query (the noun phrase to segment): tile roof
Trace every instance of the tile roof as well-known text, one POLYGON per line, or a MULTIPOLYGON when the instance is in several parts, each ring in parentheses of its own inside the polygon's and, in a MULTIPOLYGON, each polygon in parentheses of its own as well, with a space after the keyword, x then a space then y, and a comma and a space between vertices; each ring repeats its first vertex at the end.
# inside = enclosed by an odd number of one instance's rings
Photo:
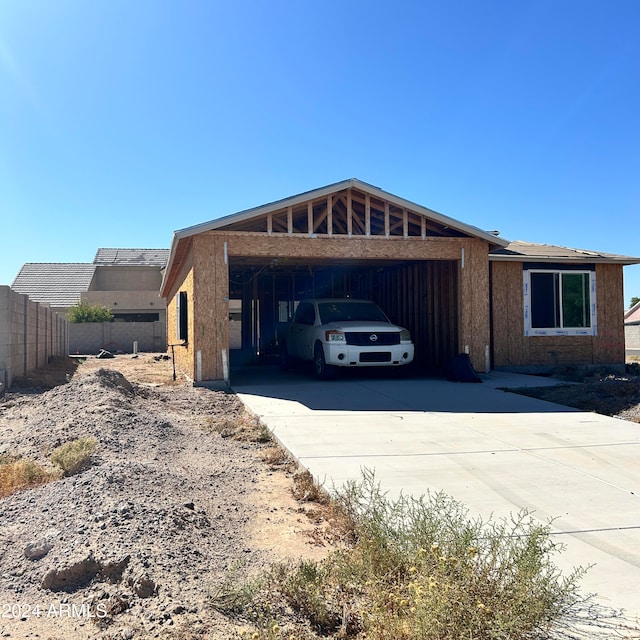
POLYGON ((70 307, 79 303, 81 299, 81 293, 88 290, 96 268, 95 264, 79 263, 25 263, 11 286, 16 292, 26 295, 35 302, 47 303, 54 307, 70 307))
POLYGON ((100 266, 147 266, 164 268, 167 263, 169 255, 169 249, 150 249, 120 248, 99 248, 94 259, 94 264, 100 266))
POLYGON ((634 264, 640 263, 640 258, 587 250, 544 244, 539 244, 520 241, 512 241, 505 247, 492 250, 489 255, 491 260, 507 261, 511 260, 518 261, 522 260, 544 262, 572 262, 634 264))

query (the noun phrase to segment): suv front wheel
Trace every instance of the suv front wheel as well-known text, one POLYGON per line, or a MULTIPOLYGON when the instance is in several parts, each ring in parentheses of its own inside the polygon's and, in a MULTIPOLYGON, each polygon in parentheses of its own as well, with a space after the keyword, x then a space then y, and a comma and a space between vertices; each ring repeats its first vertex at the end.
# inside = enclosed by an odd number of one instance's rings
POLYGON ((335 368, 331 365, 327 365, 325 360, 324 351, 321 343, 317 342, 314 348, 314 371, 317 378, 321 380, 326 380, 335 376, 335 368))

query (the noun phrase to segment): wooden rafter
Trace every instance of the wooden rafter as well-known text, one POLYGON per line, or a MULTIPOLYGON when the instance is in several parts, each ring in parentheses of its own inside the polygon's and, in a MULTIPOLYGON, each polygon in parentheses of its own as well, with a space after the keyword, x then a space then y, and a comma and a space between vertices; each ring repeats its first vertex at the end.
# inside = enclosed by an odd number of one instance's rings
POLYGON ((319 198, 315 200, 310 199, 232 224, 227 227, 230 231, 243 231, 271 235, 275 234, 340 235, 363 237, 416 237, 424 239, 431 237, 460 237, 464 234, 411 209, 357 189, 349 188, 319 198))

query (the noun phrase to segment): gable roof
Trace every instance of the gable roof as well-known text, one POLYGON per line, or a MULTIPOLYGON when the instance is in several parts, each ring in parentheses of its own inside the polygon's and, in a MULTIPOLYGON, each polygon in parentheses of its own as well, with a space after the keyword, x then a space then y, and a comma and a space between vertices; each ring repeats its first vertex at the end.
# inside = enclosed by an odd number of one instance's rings
POLYGON ((493 245, 506 246, 508 241, 498 237, 495 233, 482 230, 476 227, 454 219, 420 205, 394 195, 379 188, 357 179, 352 178, 270 203, 221 217, 211 221, 185 228, 174 233, 174 241, 190 237, 202 233, 263 216, 274 212, 328 196, 332 194, 352 188, 381 200, 387 201, 396 207, 409 209, 414 213, 454 230, 470 236, 484 239, 493 245))
POLYGON ((625 324, 640 324, 640 301, 633 306, 625 313, 624 320, 625 324))
POLYGON ((551 262, 594 263, 615 263, 625 265, 640 264, 640 258, 581 249, 570 248, 553 245, 532 243, 518 240, 511 242, 505 247, 492 250, 489 254, 489 259, 493 261, 512 261, 551 262))
POLYGON ((54 307, 71 307, 80 303, 82 293, 88 290, 96 268, 95 264, 79 263, 26 263, 22 267, 11 286, 17 292, 26 295, 34 302, 47 303, 54 307))
MULTIPOLYGON (((339 201, 337 205, 342 207, 344 215, 345 194, 357 193, 363 198, 370 198, 371 217, 373 221, 374 202, 388 210, 383 218, 395 217, 393 227, 402 229, 408 227, 413 229, 408 235, 448 235, 480 238, 486 241, 493 247, 502 247, 507 245, 508 241, 498 236, 496 232, 486 231, 454 219, 420 205, 394 195, 370 184, 352 178, 256 207, 228 215, 203 223, 185 228, 174 232, 171 249, 161 288, 162 295, 170 281, 175 260, 180 260, 190 237, 215 230, 244 231, 253 230, 271 232, 266 220, 271 214, 287 217, 287 210, 291 211, 312 203, 311 208, 332 196, 339 201), (263 228, 251 228, 252 221, 256 222, 262 219, 263 228)), ((283 224, 280 220, 280 231, 287 232, 287 223, 283 224)), ((361 212, 359 235, 364 235, 361 212)), ((302 214, 303 221, 307 221, 307 213, 305 209, 302 214)), ((348 232, 343 229, 333 234, 344 234, 348 232)), ((273 215, 274 231, 277 216, 273 215)), ((365 205, 360 201, 359 205, 362 210, 365 205)), ((301 233, 298 229, 294 229, 295 233, 301 233)), ((357 220, 355 212, 352 217, 357 220)))
POLYGON ((106 248, 99 248, 93 262, 99 266, 144 266, 164 268, 168 261, 170 250, 166 249, 106 248))

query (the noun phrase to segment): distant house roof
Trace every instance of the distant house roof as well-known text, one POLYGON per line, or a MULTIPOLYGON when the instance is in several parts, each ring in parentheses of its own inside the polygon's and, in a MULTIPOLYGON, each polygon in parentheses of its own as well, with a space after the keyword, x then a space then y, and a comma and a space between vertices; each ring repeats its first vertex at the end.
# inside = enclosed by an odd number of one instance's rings
POLYGON ((54 307, 71 307, 80 303, 82 293, 88 290, 96 268, 95 264, 79 263, 25 263, 10 287, 19 293, 26 295, 34 302, 47 303, 54 307))
POLYGON ((94 264, 98 266, 144 266, 165 268, 170 254, 169 249, 101 248, 98 250, 94 259, 94 264))
POLYGON ((512 241, 505 247, 493 249, 489 254, 490 260, 503 261, 561 262, 608 263, 615 263, 625 265, 640 264, 640 258, 595 251, 544 244, 538 244, 521 241, 512 241))
POLYGON ((625 324, 640 324, 640 302, 638 302, 633 306, 625 313, 624 320, 625 324))

